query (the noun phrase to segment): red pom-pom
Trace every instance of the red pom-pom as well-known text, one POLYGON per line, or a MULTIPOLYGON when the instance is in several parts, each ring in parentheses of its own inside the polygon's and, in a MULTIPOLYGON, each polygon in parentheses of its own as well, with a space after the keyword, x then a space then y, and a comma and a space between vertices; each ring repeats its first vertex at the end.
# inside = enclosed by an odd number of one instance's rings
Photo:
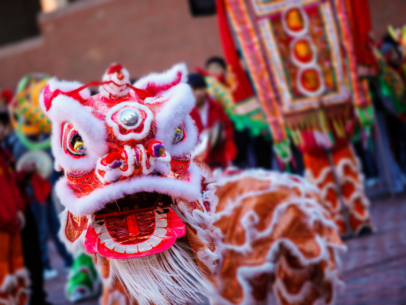
POLYGON ((12 99, 13 95, 13 93, 10 89, 6 88, 7 89, 3 89, 0 94, 0 97, 4 98, 4 99, 7 105, 8 104, 9 104, 12 99))
POLYGON ((122 159, 122 155, 121 152, 111 152, 113 153, 109 153, 105 158, 105 159, 107 163, 107 164, 111 164, 112 163, 116 160, 120 160, 122 159))
POLYGON ((115 64, 111 66, 110 66, 107 72, 108 75, 113 74, 117 72, 120 72, 123 68, 124 67, 120 64, 115 64))

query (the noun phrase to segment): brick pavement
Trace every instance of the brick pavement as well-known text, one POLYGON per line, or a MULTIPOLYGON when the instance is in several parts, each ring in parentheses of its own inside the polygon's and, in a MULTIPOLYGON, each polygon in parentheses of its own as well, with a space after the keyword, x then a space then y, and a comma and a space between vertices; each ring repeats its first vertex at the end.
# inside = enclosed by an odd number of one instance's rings
MULTIPOLYGON (((349 250, 341 256, 342 264, 341 271, 347 287, 339 293, 336 304, 343 305, 399 305, 406 304, 406 194, 398 197, 377 199, 372 202, 372 219, 378 230, 374 235, 353 239, 346 241, 349 250)), ((65 275, 46 282, 46 287, 49 297, 49 301, 56 305, 66 305, 70 304, 65 298, 64 293, 65 275)), ((50 254, 54 267, 62 273, 62 262, 56 253, 54 246, 50 245, 50 254)), ((97 299, 93 299, 79 304, 88 305, 98 305, 97 299)))
POLYGON ((406 195, 397 196, 397 197, 374 200, 372 204, 372 219, 378 230, 375 235, 350 240, 346 242, 348 248, 348 252, 341 256, 342 260, 342 272, 346 285, 345 291, 341 292, 338 298, 337 304, 366 305, 389 305, 406 304, 406 195))

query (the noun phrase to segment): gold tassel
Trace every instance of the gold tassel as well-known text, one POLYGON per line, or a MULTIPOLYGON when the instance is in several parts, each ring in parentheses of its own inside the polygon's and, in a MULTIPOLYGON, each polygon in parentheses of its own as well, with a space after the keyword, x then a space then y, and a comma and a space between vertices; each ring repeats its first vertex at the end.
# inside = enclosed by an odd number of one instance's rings
POLYGON ((341 120, 338 119, 333 121, 333 125, 337 135, 339 138, 343 138, 345 137, 345 133, 341 120))
POLYGON ((329 129, 327 119, 325 113, 323 109, 322 109, 318 111, 318 116, 320 127, 322 132, 327 133, 329 132, 329 129))
POLYGON ((291 135, 293 142, 295 146, 299 146, 298 145, 297 133, 296 130, 291 129, 291 135))

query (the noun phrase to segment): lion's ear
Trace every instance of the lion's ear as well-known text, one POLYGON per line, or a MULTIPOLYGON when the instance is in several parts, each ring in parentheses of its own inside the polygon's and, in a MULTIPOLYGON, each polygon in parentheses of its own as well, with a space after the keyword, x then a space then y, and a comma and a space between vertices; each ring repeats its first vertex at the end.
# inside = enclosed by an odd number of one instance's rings
MULTIPOLYGON (((60 81, 56 78, 51 78, 48 82, 40 96, 39 102, 41 107, 45 113, 49 116, 49 112, 51 108, 55 98, 59 95, 63 95, 69 92, 79 88, 83 86, 83 84, 79 82, 73 81, 60 81)), ((81 103, 89 98, 91 94, 89 89, 86 88, 74 94, 70 95, 71 98, 80 102, 81 103)))
POLYGON ((52 124, 52 132, 51 137, 52 151, 59 166, 65 170, 93 170, 98 159, 108 152, 108 148, 106 141, 106 129, 104 122, 93 116, 91 108, 86 106, 90 96, 90 92, 87 88, 83 89, 83 84, 76 82, 59 81, 55 78, 49 81, 41 94, 40 101, 41 107, 49 118, 52 124), (67 148, 69 139, 79 133, 86 149, 86 154, 80 158, 73 154, 67 148))
POLYGON ((187 66, 183 63, 175 65, 170 69, 162 73, 152 73, 147 76, 142 78, 133 85, 138 88, 143 89, 149 92, 155 96, 159 95, 167 91, 173 87, 181 83, 185 83, 187 79, 187 66))

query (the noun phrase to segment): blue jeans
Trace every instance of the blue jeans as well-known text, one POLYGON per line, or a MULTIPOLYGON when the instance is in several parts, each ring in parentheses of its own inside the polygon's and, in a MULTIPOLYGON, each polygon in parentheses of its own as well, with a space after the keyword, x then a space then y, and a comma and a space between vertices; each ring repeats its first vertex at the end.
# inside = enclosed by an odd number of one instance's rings
MULTIPOLYGON (((31 208, 37 221, 39 236, 40 245, 43 264, 45 269, 51 269, 48 253, 47 239, 50 237, 54 243, 58 253, 64 261, 65 267, 70 267, 73 261, 72 257, 68 252, 64 244, 59 240, 58 233, 60 229, 60 222, 52 199, 50 194, 45 205, 38 202, 32 197, 32 201, 31 208)), ((29 190, 31 194, 33 190, 29 190)))

